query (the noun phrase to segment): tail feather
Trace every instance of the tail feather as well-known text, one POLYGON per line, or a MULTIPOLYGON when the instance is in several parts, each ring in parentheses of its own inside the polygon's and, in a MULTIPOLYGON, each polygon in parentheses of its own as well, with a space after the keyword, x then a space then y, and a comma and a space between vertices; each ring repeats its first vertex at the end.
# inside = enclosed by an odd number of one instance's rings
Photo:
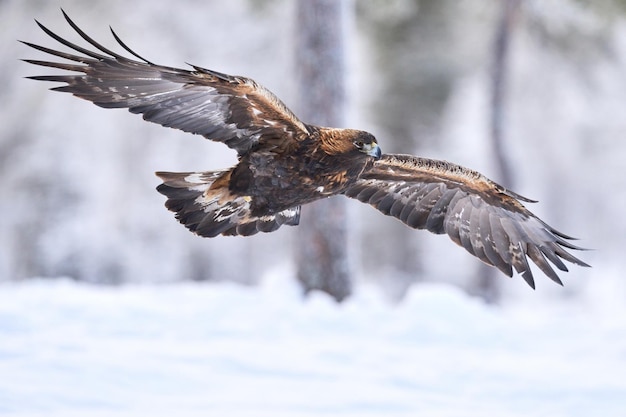
POLYGON ((203 237, 214 237, 220 234, 233 236, 238 235, 246 236, 255 234, 259 232, 271 232, 277 230, 282 224, 295 225, 299 224, 300 206, 274 214, 255 216, 251 214, 251 199, 247 196, 236 195, 230 192, 228 186, 231 170, 225 171, 175 173, 167 172, 157 172, 156 175, 162 179, 163 183, 156 189, 168 198, 165 205, 169 210, 175 212, 177 220, 191 231, 203 237))

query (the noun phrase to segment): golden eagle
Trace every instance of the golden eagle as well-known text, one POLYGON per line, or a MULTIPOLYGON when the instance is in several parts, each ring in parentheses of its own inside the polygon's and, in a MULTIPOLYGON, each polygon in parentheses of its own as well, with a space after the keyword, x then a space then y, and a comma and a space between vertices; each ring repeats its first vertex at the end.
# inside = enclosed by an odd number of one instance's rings
POLYGON ((406 155, 382 154, 373 135, 363 131, 313 126, 300 121, 275 95, 249 78, 229 75, 195 66, 188 70, 156 65, 134 52, 111 30, 114 38, 134 59, 123 56, 102 46, 87 35, 63 12, 68 24, 96 50, 82 47, 65 40, 37 22, 43 31, 55 40, 78 53, 68 53, 25 42, 30 47, 70 62, 24 60, 30 64, 70 71, 75 74, 28 77, 37 80, 66 83, 52 90, 67 92, 105 108, 126 108, 133 113, 142 114, 145 120, 199 135, 211 140, 222 142, 238 152, 238 163, 233 168, 218 171, 177 173, 157 172, 163 183, 156 189, 167 197, 166 207, 176 213, 176 218, 192 232, 205 237, 221 235, 252 235, 258 232, 273 232, 282 225, 295 225, 299 223, 301 205, 334 195, 344 195, 372 205, 384 214, 395 217, 410 227, 447 235, 473 255, 511 277, 514 268, 534 289, 533 277, 528 261, 529 257, 552 281, 562 283, 548 261, 561 271, 568 271, 562 259, 581 266, 589 266, 564 249, 582 249, 569 243, 572 238, 554 229, 534 215, 519 202, 531 201, 497 184, 479 173, 451 163, 406 155))

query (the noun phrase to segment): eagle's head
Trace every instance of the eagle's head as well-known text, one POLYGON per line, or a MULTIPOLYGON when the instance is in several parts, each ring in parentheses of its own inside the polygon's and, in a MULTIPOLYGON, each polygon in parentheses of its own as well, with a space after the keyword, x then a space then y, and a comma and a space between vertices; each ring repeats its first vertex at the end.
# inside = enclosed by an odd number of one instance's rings
POLYGON ((357 131, 356 137, 354 138, 352 143, 357 150, 375 158, 376 159, 380 159, 381 155, 381 149, 377 143, 375 137, 371 134, 367 132, 361 131, 357 131))
POLYGON ((381 158, 381 151, 374 136, 367 132, 358 130, 351 129, 329 128, 323 127, 318 129, 320 134, 321 149, 328 154, 333 155, 344 155, 349 157, 362 156, 365 154, 376 159, 381 158))

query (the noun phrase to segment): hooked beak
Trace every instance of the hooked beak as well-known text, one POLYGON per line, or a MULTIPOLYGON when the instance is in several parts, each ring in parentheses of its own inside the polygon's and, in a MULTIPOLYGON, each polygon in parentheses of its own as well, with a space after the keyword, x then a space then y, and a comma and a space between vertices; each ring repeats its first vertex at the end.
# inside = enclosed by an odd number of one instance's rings
POLYGON ((381 149, 376 142, 372 142, 371 144, 365 145, 363 150, 366 154, 375 158, 376 159, 380 159, 382 153, 381 149))

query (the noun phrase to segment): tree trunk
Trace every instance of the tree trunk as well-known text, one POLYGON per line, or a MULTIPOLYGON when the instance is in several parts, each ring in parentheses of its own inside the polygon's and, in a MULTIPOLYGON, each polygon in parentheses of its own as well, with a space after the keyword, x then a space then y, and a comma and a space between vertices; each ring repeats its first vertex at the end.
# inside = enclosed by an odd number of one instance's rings
MULTIPOLYGON (((299 94, 298 113, 302 120, 308 123, 334 127, 342 127, 344 122, 345 93, 344 78, 343 24, 346 3, 342 0, 299 0, 297 8, 297 32, 296 53, 299 94)), ((344 198, 329 198, 303 207, 303 221, 299 228, 297 253, 298 279, 307 293, 313 290, 320 290, 328 293, 338 301, 345 299, 351 292, 350 272, 347 249, 347 218, 344 198)))
POLYGON ((496 173, 499 177, 499 182, 507 188, 512 187, 513 178, 510 165, 503 149, 506 117, 506 93, 511 35, 520 6, 521 0, 505 0, 502 4, 502 8, 494 41, 494 52, 492 64, 491 115, 490 127, 492 148, 494 153, 496 166, 496 173))
MULTIPOLYGON (((509 48, 514 25, 520 6, 521 0, 503 0, 502 6, 494 38, 491 74, 491 112, 490 123, 491 145, 495 163, 495 171, 494 175, 499 183, 508 188, 513 187, 513 179, 512 170, 504 150, 506 114, 507 105, 506 98, 506 92, 509 58, 509 48)), ((479 269, 475 287, 470 291, 480 296, 489 303, 496 303, 500 296, 500 291, 496 275, 500 275, 494 268, 483 265, 479 269)))

